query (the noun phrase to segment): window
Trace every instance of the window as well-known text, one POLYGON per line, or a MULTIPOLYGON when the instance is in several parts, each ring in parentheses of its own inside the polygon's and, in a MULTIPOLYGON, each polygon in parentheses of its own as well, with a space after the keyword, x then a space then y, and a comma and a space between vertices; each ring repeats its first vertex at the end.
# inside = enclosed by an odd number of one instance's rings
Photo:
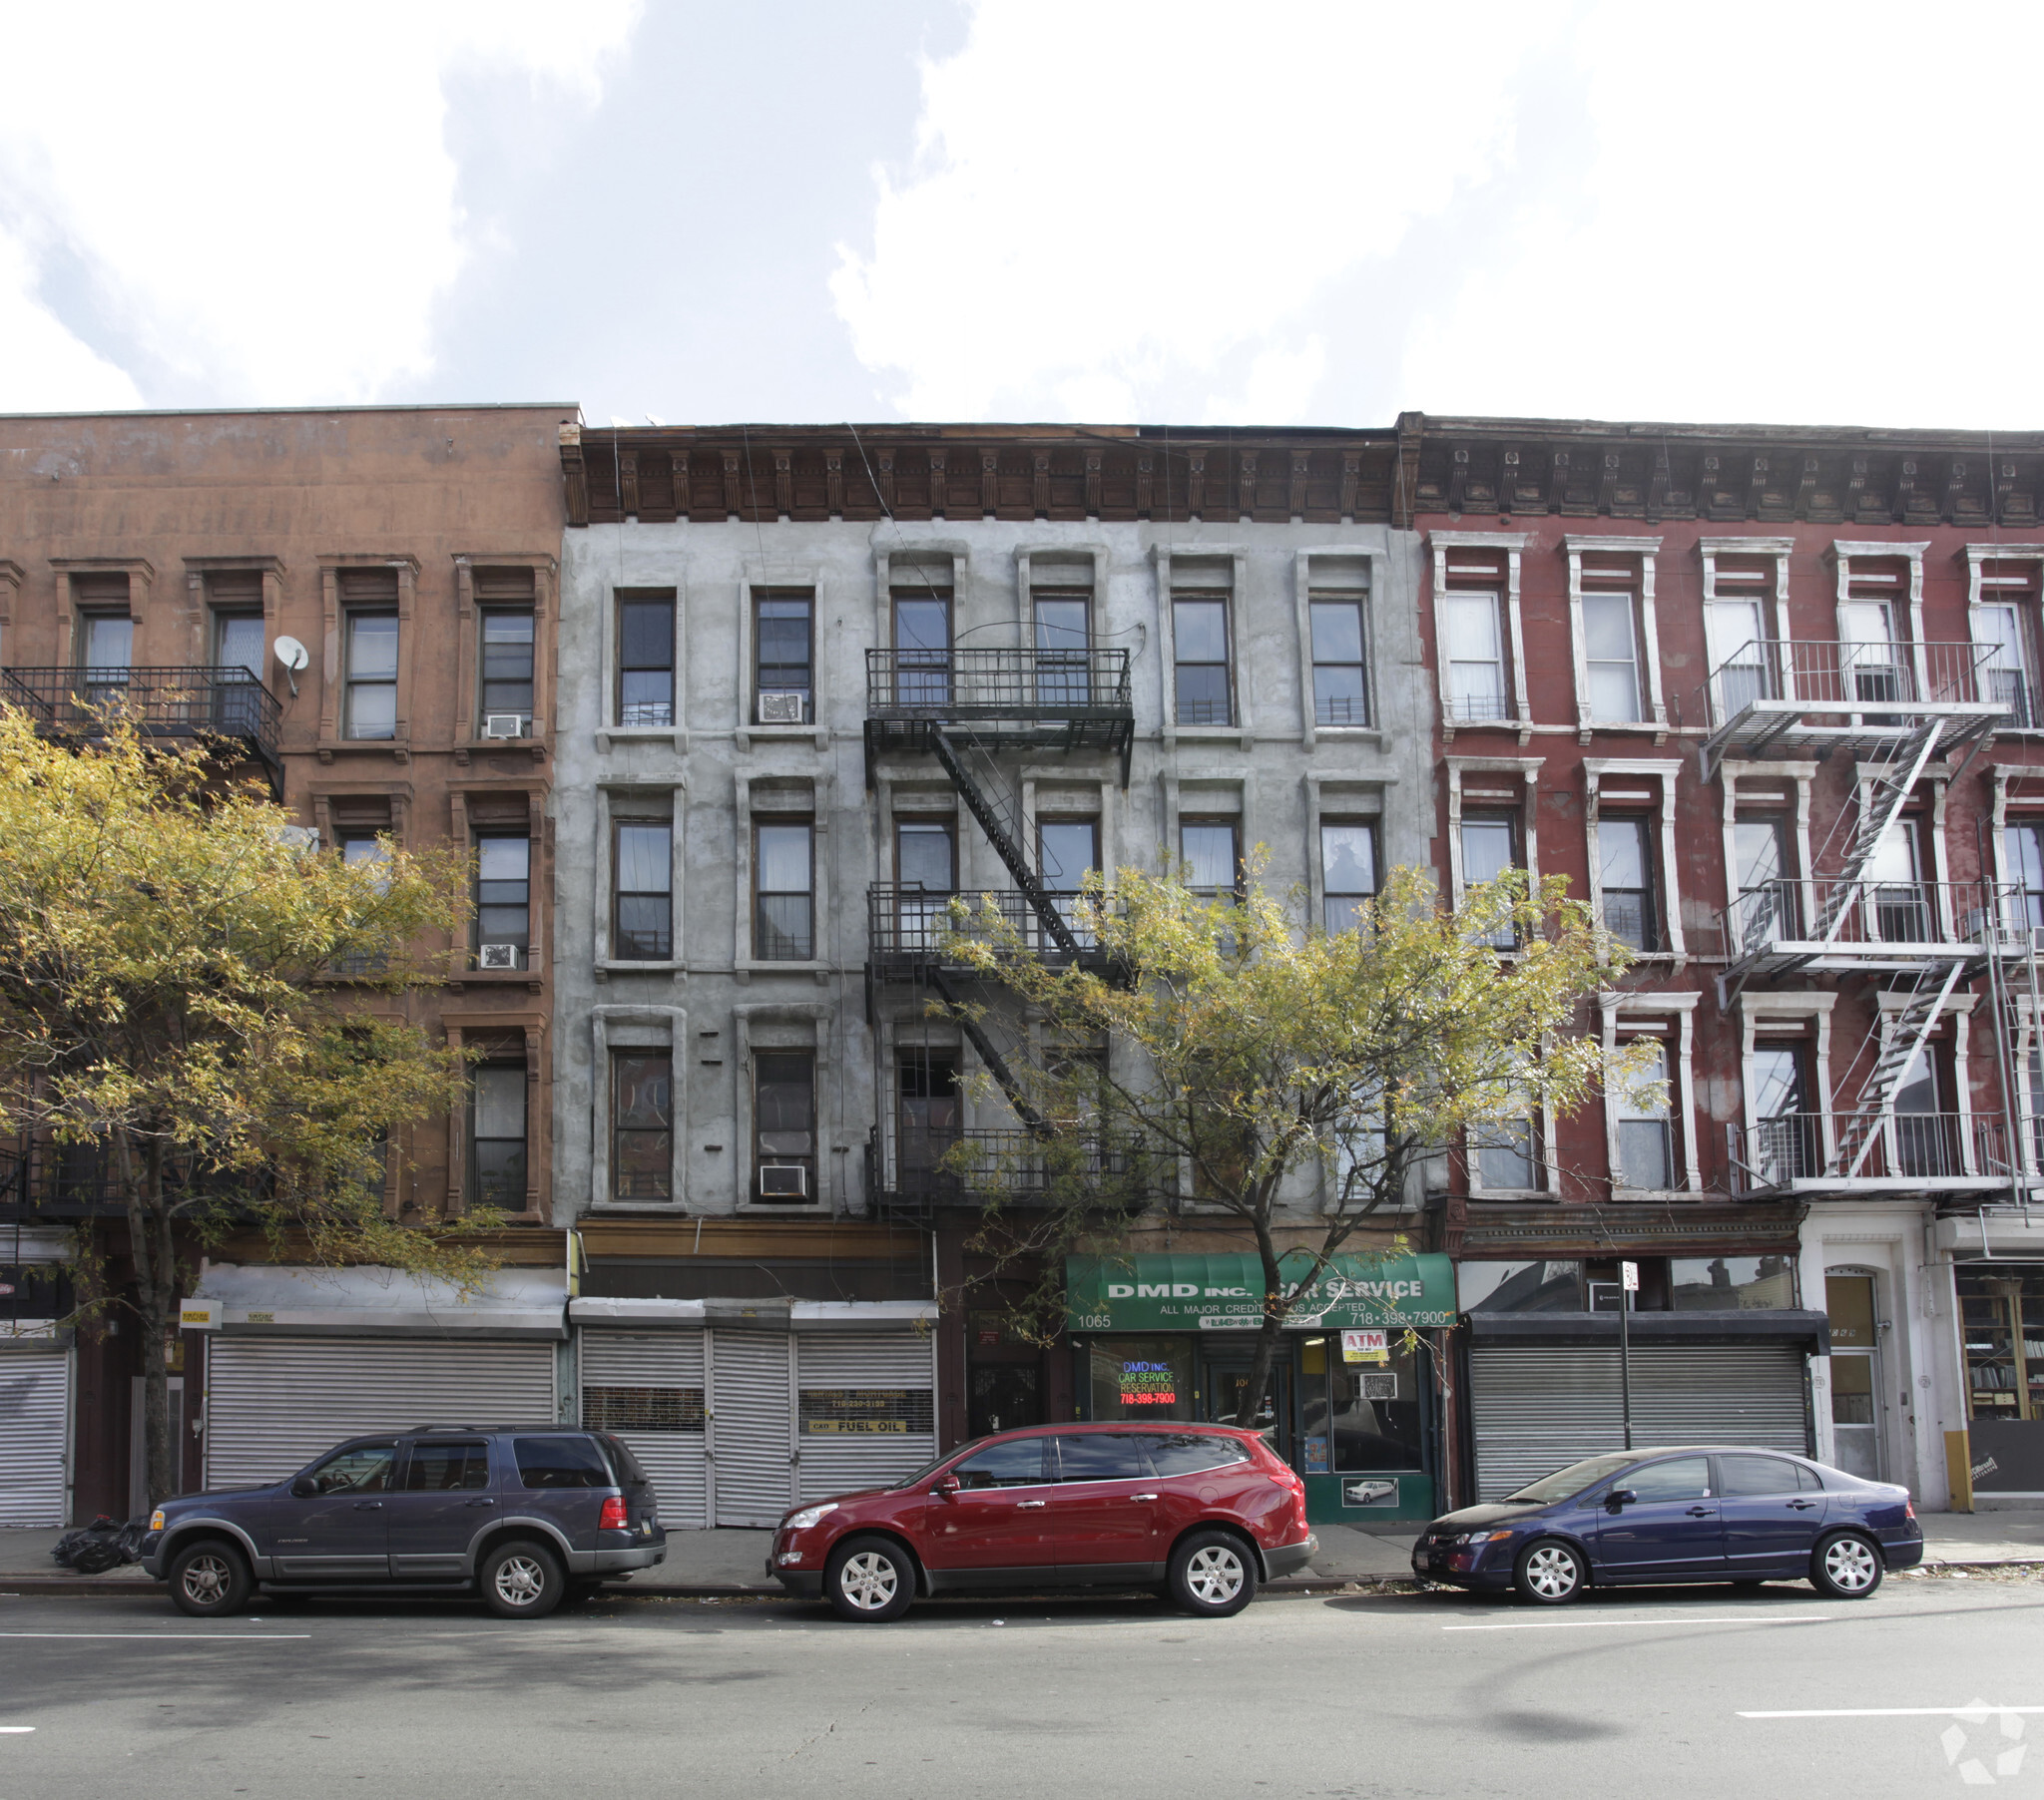
MULTIPOLYGON (((1768 661, 1763 598, 1720 593, 1707 608, 1706 631, 1718 720, 1730 720, 1759 699, 1776 697, 1768 661)), ((1722 573, 1717 577, 1721 585, 1728 578, 1722 573)))
POLYGON ((1759 1309, 1791 1309, 1797 1304, 1793 1256, 1732 1256, 1669 1259, 1670 1310, 1680 1311, 1733 1311, 1759 1309))
POLYGON ((1233 820, 1209 820, 1187 819, 1180 826, 1180 855, 1187 868, 1187 886, 1208 899, 1239 896, 1241 879, 1239 828, 1233 820))
POLYGON ((391 1487, 396 1451, 394 1443, 350 1447, 333 1453, 308 1472, 319 1496, 344 1493, 367 1494, 388 1492, 391 1487))
POLYGON ((1194 1348, 1183 1336, 1092 1338, 1087 1347, 1089 1403, 1086 1417, 1096 1421, 1190 1421, 1199 1413, 1194 1391, 1194 1348))
POLYGON ((1903 643, 1897 628, 1897 608, 1894 600, 1867 591, 1869 582, 1877 578, 1853 577, 1850 584, 1851 598, 1840 607, 1841 658, 1844 664, 1844 698, 1866 701, 1895 701, 1903 698, 1913 686, 1906 670, 1903 643))
POLYGON ((1153 1479, 1144 1438, 1136 1434, 1066 1434, 1054 1439, 1059 1465, 1059 1480, 1064 1483, 1141 1481, 1153 1479))
POLYGON ((524 970, 532 967, 530 923, 530 836, 523 832, 482 835, 477 838, 477 872, 475 898, 476 967, 481 970, 524 970))
POLYGON ((1604 722, 1630 722, 1642 719, 1635 604, 1631 593, 1585 593, 1581 596, 1589 718, 1604 722))
POLYGON ((84 617, 83 661, 89 698, 97 688, 119 688, 132 666, 134 621, 124 613, 91 613, 84 617))
MULTIPOLYGON (((1516 815, 1465 815, 1459 828, 1464 890, 1495 881, 1518 865, 1516 815)), ((1516 929, 1508 921, 1487 934, 1484 941, 1496 948, 1513 949, 1517 947, 1516 929)))
MULTIPOLYGON (((1969 1417, 2027 1422, 2044 1419, 2044 1358, 2033 1347, 2044 1341, 2044 1275, 2035 1264, 2002 1266, 1975 1263, 1955 1269, 1955 1287, 1961 1312, 1968 1381, 1969 1417)), ((1843 1359, 1834 1357, 1834 1372, 1843 1359)))
POLYGON ((613 1050, 611 1080, 613 1144, 611 1161, 613 1198, 619 1201, 665 1202, 673 1198, 673 1062, 671 1053, 642 1050, 613 1050))
POLYGON ((2004 856, 2003 879, 2013 890, 2010 901, 2011 923, 2016 930, 2044 930, 2044 822, 2025 821, 2008 824, 2004 830, 2004 856))
POLYGON ((615 904, 612 944, 615 960, 660 962, 671 960, 674 951, 672 904, 673 856, 672 824, 667 821, 619 821, 615 824, 613 864, 615 904))
POLYGON ((1800 887, 1788 875, 1787 820, 1778 815, 1742 815, 1734 823, 1734 846, 1737 866, 1739 922, 1742 945, 1751 948, 1768 937, 1795 939, 1800 936, 1800 887))
POLYGON ((1228 602, 1217 599, 1175 599, 1173 607, 1176 666, 1176 718, 1179 725, 1228 725, 1234 722, 1230 679, 1228 602))
POLYGON ((1700 1456, 1675 1459, 1644 1466, 1620 1477, 1617 1487, 1631 1489, 1640 1505, 1661 1502, 1678 1502, 1712 1498, 1709 1459, 1700 1456))
POLYGON ((470 1140, 470 1199, 509 1211, 525 1211, 527 1180, 527 1071, 523 1064, 482 1065, 471 1072, 470 1140))
POLYGON ((809 821, 755 825, 755 863, 757 900, 754 954, 759 961, 808 961, 814 956, 813 909, 813 830, 809 821))
POLYGON ((985 1448, 956 1466, 951 1472, 963 1490, 978 1490, 1042 1485, 1054 1479, 1046 1453, 1050 1442, 1046 1436, 1004 1441, 985 1448))
POLYGON ((1328 821, 1320 826, 1320 845, 1323 880, 1323 927, 1330 932, 1359 928, 1366 916, 1366 903, 1377 891, 1375 828, 1369 823, 1328 821))
POLYGON ((393 612, 350 612, 346 624, 347 638, 344 735, 350 739, 385 740, 395 737, 398 653, 398 615, 393 612))
POLYGON ((1598 821, 1598 845, 1603 922, 1613 938, 1643 953, 1660 949, 1651 879, 1652 859, 1648 820, 1632 817, 1604 817, 1598 821))
POLYGON ((1531 1117, 1494 1122, 1478 1129, 1474 1136, 1476 1185, 1485 1190, 1534 1191, 1540 1187, 1540 1162, 1536 1147, 1535 1122, 1531 1117))
POLYGON ((404 1484, 405 1492, 481 1491, 491 1487, 488 1448, 485 1442, 452 1442, 435 1440, 414 1442, 410 1448, 404 1484))
POLYGON ((1983 697, 2007 706, 2016 727, 2033 728, 2040 724, 2037 702, 2027 672, 2027 660, 2021 611, 2014 605, 1997 603, 1974 608, 1974 641, 1987 649, 1982 675, 1986 690, 1983 697))
POLYGON ((1758 1125, 1756 1171, 1769 1183, 1813 1175, 1821 1165, 1823 1150, 1820 1122, 1809 1106, 1806 1047, 1799 1042, 1761 1044, 1753 1050, 1751 1104, 1758 1125))
POLYGON ((618 675, 617 716, 620 727, 672 727, 676 722, 676 607, 673 595, 620 595, 618 603, 618 675))
POLYGON ((924 707, 947 705, 951 696, 951 598, 948 590, 895 591, 892 597, 894 644, 896 656, 896 700, 899 705, 924 707))
POLYGON ((614 1474, 592 1438, 580 1436, 515 1438, 514 1454, 522 1485, 528 1489, 600 1489, 618 1486, 614 1474))
POLYGON ((1042 885, 1051 892, 1060 917, 1082 945, 1091 945, 1091 917, 1082 917, 1078 896, 1087 872, 1101 867, 1098 820, 1087 819, 1046 822, 1039 824, 1038 863, 1042 885))
POLYGON ((1448 705, 1453 717, 1462 721, 1509 718, 1499 595, 1492 593, 1450 592, 1441 597, 1440 615, 1449 678, 1448 705))
POLYGON ((533 720, 535 636, 534 615, 532 609, 488 608, 481 612, 481 709, 486 733, 492 718, 517 718, 520 735, 530 735, 533 720))
POLYGON ((962 1103, 955 1056, 948 1052, 917 1048, 900 1051, 897 1064, 897 1077, 900 1173, 914 1175, 925 1181, 941 1172, 942 1161, 959 1140, 962 1103))
POLYGON ((1894 1116, 1895 1146, 1902 1173, 1916 1178, 1949 1177, 1964 1173, 1956 1132, 1957 1117, 1942 1109, 1936 1047, 1927 1043, 1918 1049, 1894 1088, 1891 1105, 1894 1116))
POLYGON ((246 671, 256 682, 262 679, 264 653, 264 624, 260 612, 242 613, 216 612, 215 617, 214 666, 219 669, 246 671))
POLYGON ((1920 880, 1920 821, 1902 817, 1893 822, 1863 866, 1861 902, 1867 912, 1865 921, 1869 936, 1883 943, 1930 941, 1937 935, 1932 923, 1928 892, 1920 880))
POLYGON ((755 602, 756 685, 759 723, 806 723, 813 717, 813 600, 807 594, 762 594, 755 602))
POLYGON ((1156 1474, 1164 1478, 1191 1475, 1244 1463, 1251 1459, 1248 1447, 1236 1439, 1204 1434, 1145 1435, 1143 1441, 1156 1474))
POLYGON ((813 1197, 816 1171, 814 1062, 812 1052, 762 1052, 755 1055, 755 1197, 766 1203, 806 1203, 813 1197))
POLYGON ((1637 1090, 1614 1094, 1618 1117, 1619 1167, 1614 1171, 1617 1185, 1634 1189, 1665 1191, 1676 1186, 1668 1083, 1670 1061, 1666 1045, 1656 1045, 1654 1065, 1637 1090))
POLYGON ((1037 662, 1037 703, 1047 706, 1083 706, 1090 702, 1090 596, 1083 593, 1062 594, 1038 592, 1034 595, 1037 662))
POLYGON ((1364 667, 1362 606, 1359 600, 1313 598, 1309 604, 1315 723, 1333 726, 1366 726, 1369 722, 1364 667))
POLYGON ((896 910, 897 948, 906 951, 935 950, 949 928, 948 898, 956 889, 955 829, 950 820, 898 820, 896 826, 896 910))

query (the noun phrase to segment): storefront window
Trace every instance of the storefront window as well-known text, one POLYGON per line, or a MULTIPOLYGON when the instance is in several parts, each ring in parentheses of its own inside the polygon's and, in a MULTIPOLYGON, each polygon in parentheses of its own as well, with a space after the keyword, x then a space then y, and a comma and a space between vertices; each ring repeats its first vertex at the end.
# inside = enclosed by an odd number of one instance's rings
POLYGON ((1582 1264, 1578 1261, 1464 1262, 1456 1265, 1460 1307, 1467 1312, 1580 1312, 1586 1310, 1582 1264))
POLYGON ((1968 1374, 1970 1417, 1974 1420, 2044 1420, 2044 1266, 2034 1265, 1961 1266, 1955 1272, 1968 1374))
POLYGON ((1671 1309, 1678 1311, 1718 1311, 1794 1308, 1796 1299, 1793 1258, 1786 1256, 1729 1256, 1709 1258, 1672 1258, 1670 1262, 1671 1309))
POLYGON ((1301 1471, 1307 1474, 1348 1474, 1420 1470, 1423 1466, 1417 1355, 1396 1349, 1396 1333, 1391 1333, 1392 1345, 1382 1361, 1350 1363, 1343 1359, 1339 1336, 1309 1337, 1300 1345, 1301 1471))
POLYGON ((1142 1420, 1193 1420, 1196 1416, 1193 1392, 1193 1343, 1187 1338, 1160 1337, 1095 1338, 1088 1351, 1091 1404, 1089 1418, 1099 1421, 1142 1420))

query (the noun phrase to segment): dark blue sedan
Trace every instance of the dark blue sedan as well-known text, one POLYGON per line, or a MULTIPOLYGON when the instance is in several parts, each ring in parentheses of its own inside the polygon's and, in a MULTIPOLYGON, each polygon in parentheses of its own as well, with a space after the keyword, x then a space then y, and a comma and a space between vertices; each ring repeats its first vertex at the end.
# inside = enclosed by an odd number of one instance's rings
POLYGON ((1529 1600, 1552 1605, 1574 1599, 1588 1585, 1807 1579, 1821 1594, 1860 1599, 1876 1590, 1886 1570, 1914 1568, 1922 1560, 1922 1535, 1906 1488, 1866 1481, 1800 1458, 1749 1449, 1680 1447, 1607 1454, 1576 1463, 1499 1501, 1455 1511, 1432 1521, 1412 1548, 1412 1569, 1420 1577, 1481 1591, 1514 1590, 1529 1600))

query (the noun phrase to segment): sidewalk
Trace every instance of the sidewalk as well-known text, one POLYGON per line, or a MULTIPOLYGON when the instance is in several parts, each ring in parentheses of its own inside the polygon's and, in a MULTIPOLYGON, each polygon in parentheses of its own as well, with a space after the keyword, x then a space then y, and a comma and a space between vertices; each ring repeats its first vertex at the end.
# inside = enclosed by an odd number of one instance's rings
MULTIPOLYGON (((772 1534, 763 1530, 724 1529, 670 1533, 666 1563, 633 1576, 628 1584, 635 1593, 692 1595, 783 1592, 764 1572, 772 1534)), ((1925 1564, 1966 1567, 2021 1563, 2044 1565, 2044 1509, 1921 1516, 1926 1541, 1925 1564)), ((1375 1534, 1339 1525, 1316 1526, 1319 1548, 1307 1575, 1271 1584, 1278 1591, 1336 1581, 1410 1579, 1409 1551, 1420 1526, 1387 1527, 1375 1534)), ((0 1528, 0 1584, 15 1586, 29 1579, 40 1589, 156 1586, 133 1566, 86 1577, 56 1566, 48 1555, 61 1533, 0 1528)))

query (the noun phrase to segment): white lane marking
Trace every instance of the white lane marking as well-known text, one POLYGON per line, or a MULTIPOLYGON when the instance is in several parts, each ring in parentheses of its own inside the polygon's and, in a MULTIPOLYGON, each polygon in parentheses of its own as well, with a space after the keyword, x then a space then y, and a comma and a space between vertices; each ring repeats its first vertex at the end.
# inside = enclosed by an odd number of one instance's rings
POLYGON ((153 1632, 119 1633, 95 1633, 40 1631, 0 1631, 0 1638, 134 1640, 152 1641, 163 1640, 212 1641, 242 1642, 247 1641, 272 1641, 309 1638, 311 1633, 279 1634, 253 1634, 153 1632))
POLYGON ((1829 1621, 1835 1614, 1801 1615, 1706 1615, 1685 1617, 1543 1620, 1474 1625, 1442 1625, 1443 1631, 1490 1631, 1541 1628, 1561 1628, 1669 1626, 1697 1624, 1744 1624, 1829 1621))
POLYGON ((1977 1703, 1952 1707, 1915 1707, 1755 1711, 1739 1712, 1737 1716, 1749 1719, 1921 1717, 1961 1717, 1973 1720, 2005 1714, 2044 1714, 2044 1705, 2016 1706, 1997 1706, 1977 1703))
POLYGON ((36 1728, 32 1726, 10 1725, 8 1726, 0 1726, 0 1734, 22 1734, 33 1733, 36 1728))

